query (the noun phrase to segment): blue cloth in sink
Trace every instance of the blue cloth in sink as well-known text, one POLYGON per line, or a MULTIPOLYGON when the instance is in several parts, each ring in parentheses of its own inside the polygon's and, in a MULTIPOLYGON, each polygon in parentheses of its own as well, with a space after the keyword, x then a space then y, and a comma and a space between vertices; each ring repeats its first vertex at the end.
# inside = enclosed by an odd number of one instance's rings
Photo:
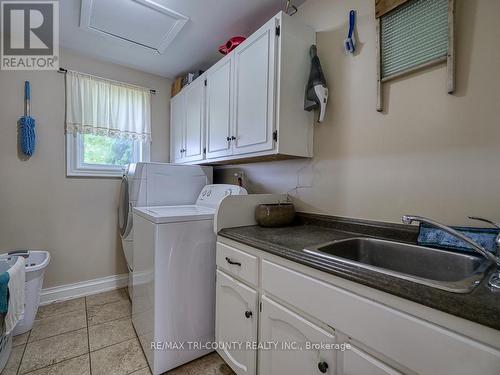
MULTIPOLYGON (((420 245, 443 248, 454 250, 467 251, 477 253, 470 245, 456 237, 438 228, 421 223, 417 242, 420 245)), ((496 253, 496 247, 495 240, 500 230, 493 228, 457 227, 451 227, 454 229, 462 233, 487 250, 493 253, 496 253)))

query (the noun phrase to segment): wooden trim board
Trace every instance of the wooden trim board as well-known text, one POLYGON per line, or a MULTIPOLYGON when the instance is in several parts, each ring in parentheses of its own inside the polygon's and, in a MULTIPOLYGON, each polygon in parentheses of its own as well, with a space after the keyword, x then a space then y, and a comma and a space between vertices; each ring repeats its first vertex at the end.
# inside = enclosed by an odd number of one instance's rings
POLYGON ((121 274, 80 282, 50 288, 42 289, 40 296, 40 305, 46 305, 52 303, 100 293, 112 290, 126 287, 128 283, 129 274, 121 274))

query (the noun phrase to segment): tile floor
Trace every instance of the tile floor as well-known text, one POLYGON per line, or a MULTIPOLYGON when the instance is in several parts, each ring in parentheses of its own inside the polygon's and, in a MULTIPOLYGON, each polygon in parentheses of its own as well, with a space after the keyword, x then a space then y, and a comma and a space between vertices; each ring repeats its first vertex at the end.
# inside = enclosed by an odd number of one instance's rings
MULTIPOLYGON (((14 337, 12 352, 8 362, 1 375, 15 375, 19 374, 42 375, 146 375, 151 374, 131 321, 131 306, 125 288, 104 293, 40 307, 32 330, 22 335, 14 337)), ((215 352, 190 363, 168 372, 169 375, 227 375, 234 374, 215 352)))

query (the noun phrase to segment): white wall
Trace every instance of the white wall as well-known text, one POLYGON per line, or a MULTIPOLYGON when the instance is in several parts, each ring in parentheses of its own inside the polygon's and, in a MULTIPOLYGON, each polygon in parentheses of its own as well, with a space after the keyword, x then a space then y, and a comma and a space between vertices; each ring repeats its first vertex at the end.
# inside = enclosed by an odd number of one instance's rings
MULTIPOLYGON (((308 0, 295 16, 318 31, 318 50, 331 93, 326 121, 315 128, 314 159, 242 165, 233 167, 246 172, 249 190, 256 192, 292 192, 301 211, 396 222, 406 213, 427 215, 451 224, 465 224, 466 216, 472 214, 500 220, 500 50, 498 46, 500 39, 500 0, 457 0, 457 91, 454 96, 446 94, 446 69, 443 65, 385 85, 386 110, 383 114, 376 112, 376 72, 374 0, 308 0), (351 8, 358 11, 358 56, 346 56, 343 51, 343 41, 346 37, 348 12, 351 8)), ((223 173, 225 181, 232 181, 230 170, 223 173)))
MULTIPOLYGON (((64 88, 64 75, 54 72, 30 71, 24 72, 0 71, 0 252, 15 248, 33 248, 48 249, 52 255, 52 260, 47 272, 44 287, 51 287, 127 272, 117 228, 117 207, 120 179, 84 178, 69 178, 65 177, 64 88), (20 159, 17 152, 17 121, 24 111, 23 90, 25 80, 30 80, 32 87, 32 115, 36 120, 37 147, 34 156, 25 162, 20 159)), ((157 93, 152 99, 152 161, 167 161, 169 153, 169 112, 170 82, 164 78, 109 63, 94 60, 63 49, 61 56, 61 67, 156 89, 157 93)))

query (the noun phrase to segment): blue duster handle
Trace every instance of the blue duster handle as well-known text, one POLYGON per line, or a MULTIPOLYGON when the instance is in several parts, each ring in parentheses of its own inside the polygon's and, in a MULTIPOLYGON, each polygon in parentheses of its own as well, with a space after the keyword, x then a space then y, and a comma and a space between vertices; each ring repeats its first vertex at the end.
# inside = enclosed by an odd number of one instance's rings
POLYGON ((30 116, 30 85, 29 81, 25 81, 25 116, 30 116))
POLYGON ((25 81, 25 98, 26 100, 30 100, 30 85, 29 81, 25 81))

